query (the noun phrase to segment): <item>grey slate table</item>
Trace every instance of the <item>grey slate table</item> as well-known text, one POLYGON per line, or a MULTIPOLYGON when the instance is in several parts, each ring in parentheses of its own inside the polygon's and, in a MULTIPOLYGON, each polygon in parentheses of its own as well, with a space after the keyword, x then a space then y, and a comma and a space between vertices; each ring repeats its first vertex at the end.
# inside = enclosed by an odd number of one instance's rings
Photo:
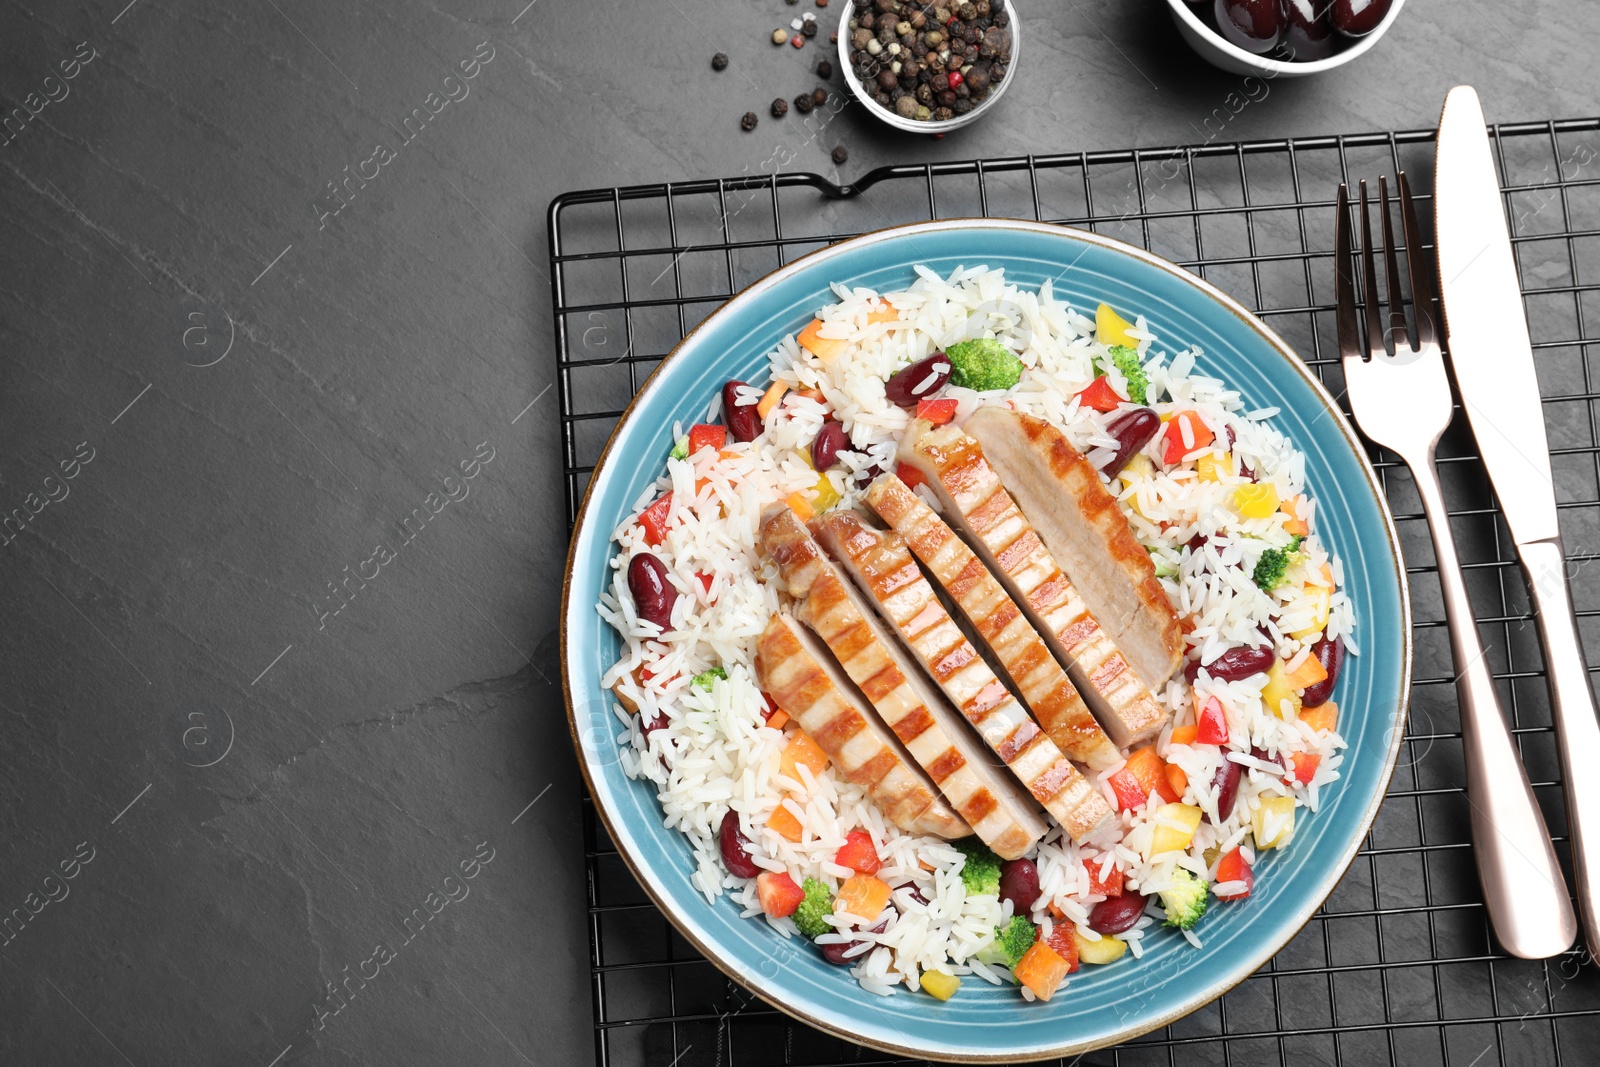
POLYGON ((0 166, 0 515, 15 517, 0 538, 0 919, 0 1063, 582 1063, 593 1057, 576 776, 557 681, 557 613, 565 540, 551 366, 543 207, 564 189, 754 172, 788 145, 785 166, 847 178, 892 162, 1429 126, 1452 83, 1475 83, 1493 121, 1591 115, 1600 100, 1600 8, 1576 3, 1413 0, 1389 39, 1367 60, 1307 82, 1280 81, 1235 114, 1221 106, 1236 82, 1186 53, 1156 0, 1025 1, 1027 55, 1001 108, 977 127, 939 142, 886 132, 849 107, 814 141, 765 116, 770 99, 807 89, 826 34, 800 51, 768 44, 771 29, 810 9, 831 29, 838 12, 776 1, 349 3, 112 0, 87 4, 8 4, 0 18, 0 91, 7 116, 0 166), (744 110, 764 115, 754 134, 737 128, 744 110), (719 48, 733 59, 720 75, 708 63, 719 48))

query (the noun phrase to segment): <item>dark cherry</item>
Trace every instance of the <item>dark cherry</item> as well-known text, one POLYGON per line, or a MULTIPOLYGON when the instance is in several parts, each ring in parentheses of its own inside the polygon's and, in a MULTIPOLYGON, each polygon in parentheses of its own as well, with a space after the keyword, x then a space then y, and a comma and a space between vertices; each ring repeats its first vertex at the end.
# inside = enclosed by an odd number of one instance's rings
POLYGON ((1334 0, 1326 15, 1333 28, 1347 37, 1360 37, 1372 32, 1388 13, 1391 7, 1391 0, 1334 0))
MULTIPOLYGON (((1269 670, 1276 655, 1272 647, 1268 645, 1260 647, 1238 646, 1227 651, 1204 668, 1213 679, 1232 682, 1269 670)), ((1185 678, 1192 683, 1197 679, 1201 665, 1197 659, 1185 665, 1185 678)))
POLYGON ((640 617, 657 625, 665 632, 670 629, 672 610, 679 593, 669 580, 666 566, 653 554, 646 552, 633 556, 628 568, 628 585, 640 617))
POLYGON ((1303 695, 1303 707, 1307 709, 1314 708, 1326 703, 1332 693, 1342 664, 1344 649, 1342 639, 1324 637, 1313 646, 1312 652, 1327 673, 1327 678, 1307 688, 1303 695))
POLYGON ((1278 46, 1284 36, 1288 22, 1282 0, 1215 0, 1214 13, 1220 35, 1232 44, 1254 53, 1266 53, 1278 46))
POLYGON ((723 411, 724 421, 735 440, 741 442, 751 442, 763 432, 764 426, 755 405, 739 405, 737 390, 748 383, 737 380, 730 380, 723 387, 723 411))
POLYGON ((1119 896, 1111 897, 1094 905, 1089 915, 1089 925, 1092 930, 1103 935, 1113 935, 1127 931, 1135 925, 1145 909, 1147 898, 1135 892, 1126 891, 1119 896))
POLYGON ((951 375, 951 362, 943 352, 935 353, 898 371, 885 384, 886 399, 904 409, 911 410, 917 407, 920 400, 933 396, 945 385, 951 375))
POLYGON ((737 813, 729 810, 725 815, 720 826, 719 841, 721 855, 725 865, 730 872, 738 877, 751 878, 760 873, 760 869, 752 862, 749 851, 750 841, 741 832, 737 813))
POLYGON ((815 470, 821 472, 829 470, 837 463, 839 453, 850 449, 850 440, 839 422, 830 420, 823 424, 812 444, 811 453, 815 470))
MULTIPOLYGON (((849 966, 860 961, 867 953, 862 953, 846 958, 845 953, 867 942, 863 940, 850 940, 852 941, 820 945, 818 946, 827 962, 840 966, 849 966)), ((887 920, 885 920, 870 928, 870 932, 882 934, 887 928, 887 920)))
POLYGON ((1292 61, 1312 61, 1322 59, 1334 53, 1338 47, 1338 39, 1325 17, 1333 0, 1286 0, 1287 27, 1282 44, 1292 61))
POLYGON ((1002 900, 1011 900, 1013 907, 1013 914, 1028 915, 1041 893, 1038 871, 1035 864, 1030 860, 1024 858, 1004 862, 1001 867, 999 895, 1002 900))
POLYGON ((1145 447, 1161 428, 1160 418, 1154 410, 1140 407, 1120 415, 1106 426, 1106 432, 1119 441, 1119 448, 1102 472, 1108 477, 1115 477, 1139 450, 1145 447))

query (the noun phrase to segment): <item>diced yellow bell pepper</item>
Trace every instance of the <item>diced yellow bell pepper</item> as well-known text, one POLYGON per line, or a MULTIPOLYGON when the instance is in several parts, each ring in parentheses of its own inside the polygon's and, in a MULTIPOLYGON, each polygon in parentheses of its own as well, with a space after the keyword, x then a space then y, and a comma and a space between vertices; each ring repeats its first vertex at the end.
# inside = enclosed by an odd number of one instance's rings
POLYGON ((1263 687, 1261 694, 1264 705, 1269 712, 1284 719, 1283 704, 1287 702, 1297 717, 1302 704, 1301 698, 1295 691, 1296 687, 1291 683, 1282 660, 1275 659, 1268 671, 1268 681, 1263 687))
POLYGON ((1306 626, 1289 632, 1295 639, 1303 639, 1326 628, 1329 617, 1331 602, 1331 589, 1325 586, 1305 585, 1302 596, 1295 606, 1299 607, 1309 603, 1312 609, 1311 619, 1306 626))
POLYGON ((1149 456, 1141 452, 1134 455, 1126 464, 1118 476, 1125 486, 1130 485, 1139 480, 1150 477, 1154 474, 1154 465, 1149 456))
POLYGON ((1075 927, 1073 935, 1080 963, 1100 965, 1114 962, 1122 957, 1128 948, 1125 942, 1113 936, 1103 935, 1097 940, 1092 941, 1084 937, 1075 927))
POLYGON ((1269 484, 1256 483, 1241 486, 1234 491, 1232 500, 1234 509, 1244 518, 1265 518, 1274 514, 1279 508, 1280 501, 1276 489, 1269 484))
POLYGON ((1200 480, 1210 482, 1220 482, 1223 476, 1231 476, 1235 474, 1234 462, 1231 453, 1218 454, 1214 452, 1200 456, 1196 462, 1196 470, 1200 480))
POLYGON ((1123 318, 1107 304, 1101 303, 1096 310, 1097 341, 1102 344, 1109 346, 1121 345, 1136 348, 1139 343, 1137 339, 1130 336, 1127 331, 1133 328, 1133 324, 1123 318))
POLYGON ((819 473, 816 485, 816 497, 811 503, 814 511, 818 513, 827 511, 841 500, 841 495, 834 486, 832 480, 824 473, 819 473))
POLYGON ((1257 851, 1280 847, 1288 842, 1295 829, 1295 800, 1292 796, 1265 798, 1254 814, 1252 828, 1257 851))
POLYGON ((926 971, 921 975, 920 984, 923 990, 942 1001, 949 1001, 959 989, 961 983, 959 978, 955 976, 936 971, 926 971))
POLYGON ((1164 852, 1181 850, 1188 847, 1202 819, 1202 810, 1197 806, 1178 803, 1166 803, 1155 812, 1154 820, 1156 824, 1152 839, 1151 854, 1156 855, 1164 852), (1164 824, 1168 822, 1179 823, 1185 828, 1177 828, 1164 824))

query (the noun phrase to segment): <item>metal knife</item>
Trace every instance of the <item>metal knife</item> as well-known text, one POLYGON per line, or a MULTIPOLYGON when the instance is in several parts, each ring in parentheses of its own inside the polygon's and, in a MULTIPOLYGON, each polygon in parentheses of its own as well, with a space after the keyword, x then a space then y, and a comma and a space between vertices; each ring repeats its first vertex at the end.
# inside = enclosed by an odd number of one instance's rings
POLYGON ((1577 904, 1590 958, 1600 960, 1600 719, 1568 587, 1543 412, 1522 297, 1494 161, 1478 96, 1470 86, 1457 86, 1447 96, 1438 130, 1435 172, 1435 240, 1449 356, 1463 404, 1525 572, 1544 655, 1554 723, 1561 753, 1577 904))

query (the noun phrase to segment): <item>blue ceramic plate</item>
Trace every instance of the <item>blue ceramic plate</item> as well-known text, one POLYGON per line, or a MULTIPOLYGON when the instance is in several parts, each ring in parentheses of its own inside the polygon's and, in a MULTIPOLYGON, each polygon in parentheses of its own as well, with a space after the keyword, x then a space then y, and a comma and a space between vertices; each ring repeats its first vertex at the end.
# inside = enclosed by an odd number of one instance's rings
POLYGON ((1356 436, 1325 390, 1285 344, 1236 302, 1194 276, 1144 251, 1079 230, 1019 221, 949 220, 886 230, 821 249, 756 282, 707 319, 657 368, 620 421, 592 478, 570 547, 563 608, 563 676, 575 745, 599 813, 634 875, 682 934, 723 971, 777 1007, 807 1023, 861 1043, 913 1057, 974 1062, 1038 1060, 1111 1045, 1171 1022, 1217 997, 1260 967, 1303 926, 1345 873, 1378 809, 1398 754, 1411 675, 1409 606, 1394 525, 1356 436), (742 919, 726 899, 711 905, 690 886, 691 852, 679 833, 665 829, 650 785, 626 778, 616 755, 617 723, 598 680, 618 655, 619 641, 594 610, 608 571, 609 535, 663 465, 673 422, 692 423, 727 378, 765 382, 765 355, 784 334, 798 331, 831 296, 831 281, 894 291, 911 283, 916 263, 942 273, 978 264, 1004 268, 1010 280, 1032 290, 1050 278, 1058 295, 1083 309, 1101 302, 1145 315, 1169 352, 1194 344, 1204 350, 1196 368, 1240 390, 1248 408, 1278 406, 1276 422, 1303 450, 1323 540, 1343 561, 1361 655, 1348 658, 1335 695, 1348 748, 1340 782, 1324 793, 1322 811, 1301 820, 1290 848, 1263 854, 1248 902, 1214 906, 1197 931, 1205 946, 1194 950, 1174 931, 1155 931, 1143 958, 1084 970, 1050 1003, 1025 1003, 1015 990, 968 979, 950 1003, 903 990, 891 997, 874 997, 804 944, 786 943, 759 921, 742 919))

